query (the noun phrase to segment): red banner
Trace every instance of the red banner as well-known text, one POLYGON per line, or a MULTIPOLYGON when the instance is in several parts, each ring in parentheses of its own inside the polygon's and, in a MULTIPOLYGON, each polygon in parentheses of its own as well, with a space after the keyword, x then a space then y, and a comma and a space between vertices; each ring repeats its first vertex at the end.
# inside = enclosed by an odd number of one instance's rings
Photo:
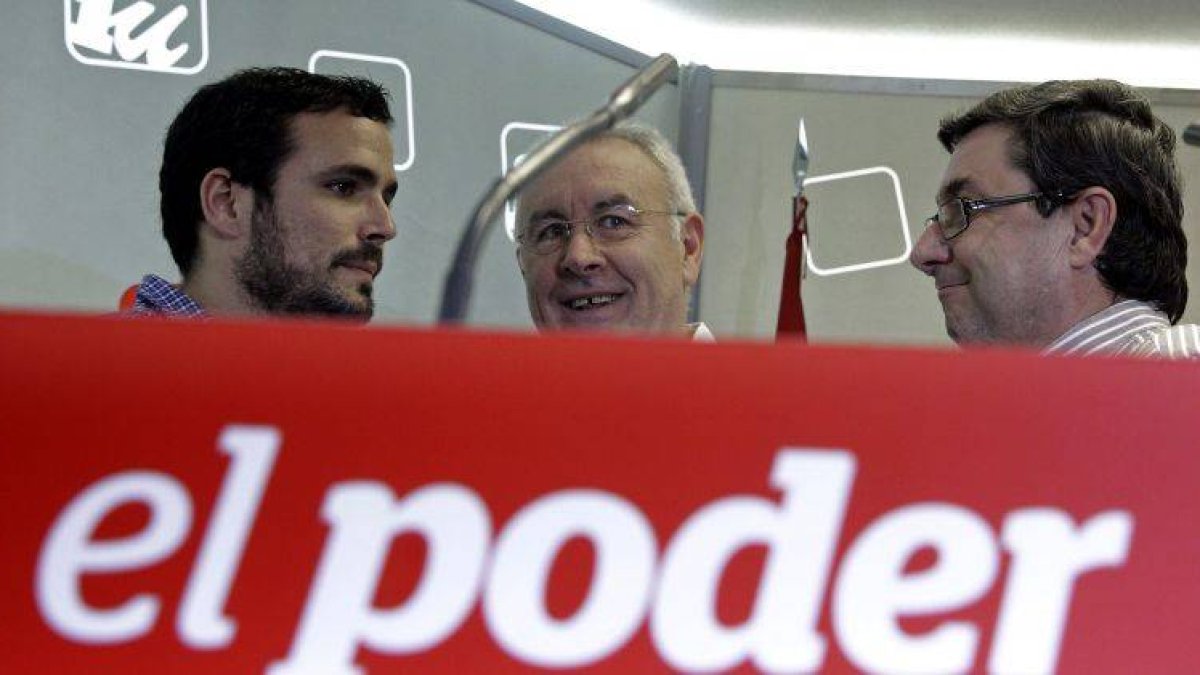
POLYGON ((1190 363, 1042 358, 1027 354, 692 343, 361 328, 294 323, 254 324, 0 315, 1 591, 0 671, 11 673, 502 673, 544 668, 620 673, 664 671, 1106 673, 1197 672, 1200 656, 1193 642, 1200 620, 1197 417, 1200 371, 1190 363))

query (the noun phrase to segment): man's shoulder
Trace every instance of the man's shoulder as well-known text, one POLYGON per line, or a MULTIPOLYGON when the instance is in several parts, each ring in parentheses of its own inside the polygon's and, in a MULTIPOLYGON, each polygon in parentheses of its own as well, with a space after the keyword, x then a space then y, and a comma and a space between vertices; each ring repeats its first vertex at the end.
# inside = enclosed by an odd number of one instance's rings
POLYGON ((154 274, 146 274, 137 287, 134 304, 127 314, 135 316, 142 315, 163 315, 185 317, 197 317, 206 316, 203 308, 177 286, 154 274))
POLYGON ((1150 344, 1154 335, 1171 328, 1167 316, 1147 302, 1127 299, 1116 302, 1075 324, 1046 348, 1043 352, 1064 355, 1149 355, 1150 344))
POLYGON ((1200 358, 1200 325, 1192 324, 1180 324, 1172 326, 1162 327, 1139 335, 1136 344, 1127 352, 1131 355, 1176 359, 1191 359, 1200 358))

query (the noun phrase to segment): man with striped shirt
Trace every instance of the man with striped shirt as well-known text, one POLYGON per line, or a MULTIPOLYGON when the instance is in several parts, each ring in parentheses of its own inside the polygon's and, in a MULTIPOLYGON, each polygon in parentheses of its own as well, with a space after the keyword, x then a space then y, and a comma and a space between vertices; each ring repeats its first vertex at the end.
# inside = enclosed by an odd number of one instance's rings
POLYGON ((1176 326, 1187 301, 1186 250, 1174 132, 1152 113, 1147 101, 1127 86, 1110 80, 1056 81, 998 91, 967 112, 943 119, 937 136, 951 156, 936 197, 937 213, 930 217, 911 257, 911 263, 934 280, 950 337, 960 344, 1017 344, 1061 354, 1115 354, 1185 358, 1200 356, 1200 333, 1195 326, 1176 326))

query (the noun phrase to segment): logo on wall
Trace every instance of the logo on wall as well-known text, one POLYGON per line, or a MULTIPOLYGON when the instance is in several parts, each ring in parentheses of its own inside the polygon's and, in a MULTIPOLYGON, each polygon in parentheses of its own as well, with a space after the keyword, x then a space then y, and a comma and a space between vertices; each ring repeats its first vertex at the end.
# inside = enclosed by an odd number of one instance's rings
MULTIPOLYGON (((809 177, 803 182, 807 193, 812 186, 846 180, 864 178, 879 174, 890 181, 898 219, 892 222, 884 210, 872 214, 864 221, 870 224, 882 223, 885 227, 893 222, 899 227, 902 250, 893 256, 826 267, 816 264, 813 251, 817 244, 811 244, 805 248, 806 262, 809 270, 820 276, 831 276, 906 263, 913 249, 913 244, 899 177, 895 171, 886 165, 825 175, 809 177)), ((848 192, 830 196, 829 203, 838 203, 853 198, 859 203, 866 203, 864 197, 869 198, 876 193, 882 198, 885 190, 856 187, 852 198, 848 192)))
MULTIPOLYGON (((530 151, 549 138, 562 126, 522 122, 511 122, 503 127, 500 136, 501 160, 501 174, 505 175, 523 161, 530 151)), ((513 200, 509 200, 505 206, 504 218, 506 231, 510 240, 515 240, 516 206, 513 200)))
POLYGON ((415 134, 413 108, 412 75, 408 66, 398 58, 324 49, 313 53, 308 62, 308 72, 329 75, 347 75, 365 78, 382 85, 391 93, 393 101, 404 101, 404 107, 393 106, 394 127, 405 132, 393 134, 394 152, 397 161, 394 165, 395 171, 402 172, 412 167, 415 161, 415 134))
POLYGON ((180 74, 194 74, 204 69, 208 60, 207 0, 64 0, 65 47, 77 61, 89 65, 180 74))

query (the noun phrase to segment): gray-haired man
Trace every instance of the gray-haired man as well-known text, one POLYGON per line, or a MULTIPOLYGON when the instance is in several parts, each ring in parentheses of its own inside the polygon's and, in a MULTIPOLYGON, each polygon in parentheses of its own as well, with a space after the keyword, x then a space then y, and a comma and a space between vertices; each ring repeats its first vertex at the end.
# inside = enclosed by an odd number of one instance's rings
POLYGON ((528 304, 535 324, 542 330, 575 328, 711 338, 706 326, 686 323, 689 295, 698 278, 703 251, 704 221, 696 209, 681 162, 661 133, 644 126, 624 123, 576 149, 533 183, 519 199, 517 214, 517 259, 526 284, 528 304))

